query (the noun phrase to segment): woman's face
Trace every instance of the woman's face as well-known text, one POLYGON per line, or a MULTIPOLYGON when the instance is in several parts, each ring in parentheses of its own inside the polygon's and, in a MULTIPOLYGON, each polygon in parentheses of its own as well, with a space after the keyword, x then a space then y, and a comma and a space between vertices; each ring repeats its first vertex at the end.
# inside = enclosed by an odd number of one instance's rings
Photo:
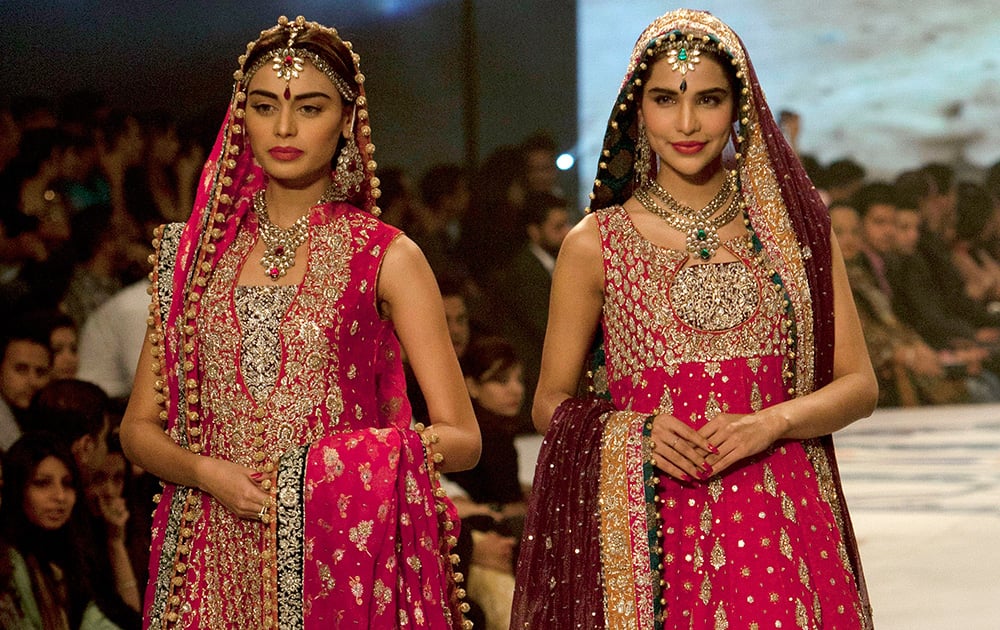
POLYGON ((76 499, 72 474, 63 462, 54 456, 48 456, 39 463, 28 480, 24 495, 24 510, 29 522, 45 530, 57 530, 69 521, 76 499))
POLYGON ((246 109, 246 128, 254 156, 268 175, 293 187, 304 187, 320 179, 328 179, 338 141, 350 125, 349 108, 345 107, 340 95, 328 77, 307 62, 302 72, 287 84, 289 98, 285 98, 287 83, 266 65, 257 72, 250 81, 246 109))
POLYGON ((500 416, 511 417, 518 414, 522 406, 525 392, 523 381, 523 368, 520 364, 516 364, 507 369, 483 380, 468 378, 466 380, 470 395, 483 408, 500 416))
POLYGON ((640 120, 644 121, 650 146, 660 159, 659 184, 666 186, 673 180, 698 180, 714 174, 721 165, 721 156, 730 139, 736 101, 728 77, 722 66, 710 55, 702 53, 700 62, 685 74, 672 70, 670 62, 665 58, 656 61, 644 86, 640 109, 640 120))
POLYGON ((52 351, 52 368, 51 375, 53 379, 74 378, 79 364, 77 332, 74 328, 66 326, 54 329, 50 335, 50 347, 52 351))

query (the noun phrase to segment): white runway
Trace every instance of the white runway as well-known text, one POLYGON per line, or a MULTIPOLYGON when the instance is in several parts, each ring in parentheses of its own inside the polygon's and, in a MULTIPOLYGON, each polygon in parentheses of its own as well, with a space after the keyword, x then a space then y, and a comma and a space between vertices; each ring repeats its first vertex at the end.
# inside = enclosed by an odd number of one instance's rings
MULTIPOLYGON (((876 630, 1000 630, 1000 405, 878 410, 872 417, 855 424, 834 436, 844 485, 860 546, 864 568, 874 609, 876 630)), ((520 437, 522 478, 530 482, 540 440, 539 436, 520 437)))

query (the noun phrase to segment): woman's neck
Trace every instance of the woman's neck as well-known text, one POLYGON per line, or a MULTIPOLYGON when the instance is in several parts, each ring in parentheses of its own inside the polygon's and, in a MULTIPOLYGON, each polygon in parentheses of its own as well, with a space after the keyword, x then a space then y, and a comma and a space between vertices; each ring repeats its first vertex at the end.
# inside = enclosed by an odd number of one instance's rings
POLYGON ((320 179, 306 186, 298 187, 284 186, 273 180, 268 183, 265 192, 268 215, 272 222, 279 227, 286 228, 308 212, 321 198, 329 185, 329 180, 320 179))

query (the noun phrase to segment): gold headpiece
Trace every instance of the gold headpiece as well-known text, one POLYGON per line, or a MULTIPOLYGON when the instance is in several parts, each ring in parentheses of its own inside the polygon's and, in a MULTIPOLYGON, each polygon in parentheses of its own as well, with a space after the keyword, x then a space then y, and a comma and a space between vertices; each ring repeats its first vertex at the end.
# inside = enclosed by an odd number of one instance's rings
POLYGON ((358 94, 324 59, 310 50, 294 47, 295 40, 302 31, 317 25, 306 21, 300 16, 294 21, 279 21, 279 26, 274 28, 284 28, 288 30, 288 40, 284 48, 274 51, 273 55, 260 57, 254 65, 243 73, 245 84, 248 84, 257 71, 269 63, 279 79, 284 80, 286 84, 284 95, 286 100, 290 98, 289 82, 294 78, 298 78, 306 59, 318 70, 328 77, 342 97, 348 102, 354 102, 358 94))
MULTIPOLYGON (((697 36, 691 33, 685 35, 678 32, 672 32, 666 37, 658 40, 646 52, 647 56, 659 55, 662 49, 667 49, 665 58, 674 72, 679 72, 683 77, 690 71, 694 71, 701 60, 702 50, 708 50, 718 53, 720 49, 719 42, 708 35, 697 36)), ((682 79, 680 87, 681 92, 685 92, 687 87, 686 79, 682 79)))

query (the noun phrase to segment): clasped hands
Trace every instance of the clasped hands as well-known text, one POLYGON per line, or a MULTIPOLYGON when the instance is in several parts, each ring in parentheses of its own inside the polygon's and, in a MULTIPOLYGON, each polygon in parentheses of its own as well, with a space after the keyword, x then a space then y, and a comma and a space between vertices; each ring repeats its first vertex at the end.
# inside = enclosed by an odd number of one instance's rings
POLYGON ((779 424, 759 414, 737 414, 721 413, 697 430, 673 416, 663 413, 653 417, 650 439, 652 463, 668 475, 682 481, 689 482, 704 481, 746 458, 762 452, 781 437, 779 424))

